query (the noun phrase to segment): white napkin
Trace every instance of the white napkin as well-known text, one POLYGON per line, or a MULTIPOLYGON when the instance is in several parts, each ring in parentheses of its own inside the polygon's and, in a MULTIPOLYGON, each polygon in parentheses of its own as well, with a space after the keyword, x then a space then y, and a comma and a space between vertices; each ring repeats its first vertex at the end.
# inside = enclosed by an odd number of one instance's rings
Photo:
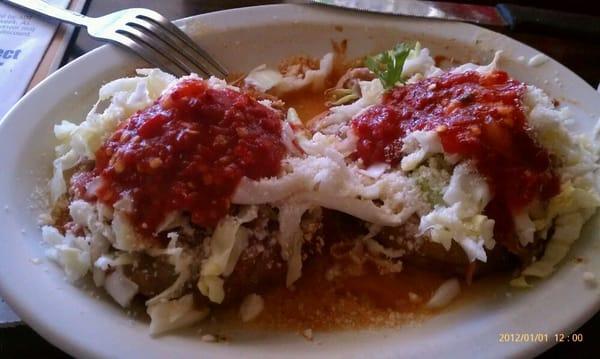
MULTIPOLYGON (((51 23, 5 4, 0 2, 0 119, 22 97, 57 28, 57 23, 51 23)), ((50 4, 60 7, 66 8, 70 0, 45 0, 50 4)))
MULTIPOLYGON (((57 22, 51 23, 5 4, 0 3, 0 120, 23 95, 57 28, 57 22)), ((13 325, 18 323, 19 319, 0 297, 0 327, 13 325)), ((46 0, 50 4, 65 8, 69 5, 69 0, 46 0)))

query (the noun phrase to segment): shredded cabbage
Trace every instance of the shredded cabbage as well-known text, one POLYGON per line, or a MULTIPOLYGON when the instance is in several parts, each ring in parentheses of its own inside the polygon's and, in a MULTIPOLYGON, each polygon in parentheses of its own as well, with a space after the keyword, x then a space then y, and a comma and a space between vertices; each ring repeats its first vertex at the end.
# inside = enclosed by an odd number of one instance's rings
POLYGON ((479 260, 483 262, 487 261, 486 249, 492 249, 495 244, 493 237, 493 231, 494 221, 481 213, 491 198, 486 181, 478 175, 469 163, 461 163, 455 167, 449 184, 444 193, 443 199, 446 206, 442 205, 436 207, 429 213, 421 218, 419 228, 421 234, 428 233, 432 241, 443 245, 446 250, 450 249, 453 240, 462 247, 470 261, 479 260))
POLYGON ((300 225, 302 216, 310 207, 308 203, 289 202, 289 201, 279 207, 279 232, 278 241, 282 249, 282 256, 288 263, 288 269, 286 277, 286 285, 289 286, 301 277, 302 257, 301 253, 303 241, 303 234, 300 225))
POLYGON ((264 302, 263 298, 259 295, 253 293, 245 297, 240 306, 240 316, 243 322, 248 322, 253 320, 260 315, 264 308, 264 302))
MULTIPOLYGON (((554 225, 554 232, 548 240, 545 251, 543 256, 523 270, 521 276, 511 281, 512 286, 525 287, 530 285, 526 279, 548 277, 567 254, 570 247, 580 235, 583 226, 600 205, 600 196, 598 192, 598 150, 585 136, 572 134, 564 125, 568 120, 568 111, 554 108, 551 99, 539 89, 529 85, 523 99, 528 117, 528 123, 533 129, 537 139, 549 152, 557 158, 560 165, 558 172, 561 177, 561 192, 550 200, 546 209, 538 213, 528 213, 535 227, 536 234, 544 239, 550 228, 554 225)), ((518 230, 522 219, 516 221, 518 230)))
POLYGON ((236 263, 243 250, 247 246, 247 242, 249 234, 247 229, 241 225, 251 221, 257 217, 257 208, 254 206, 248 206, 241 212, 239 216, 227 216, 220 221, 215 229, 210 241, 210 256, 203 262, 199 280, 197 285, 201 293, 209 298, 212 302, 221 303, 225 296, 222 276, 228 276, 233 270, 236 263))
POLYGON ((54 131, 59 144, 56 148, 57 157, 54 163, 54 172, 50 184, 52 204, 56 202, 66 191, 66 185, 64 179, 63 172, 72 168, 84 160, 94 160, 96 151, 107 136, 113 132, 119 122, 129 117, 136 111, 144 108, 152 104, 168 86, 175 81, 175 77, 157 69, 137 69, 138 77, 118 79, 103 85, 99 91, 99 99, 82 123, 78 125, 65 121, 55 126, 54 131), (105 101, 110 101, 108 107, 99 113, 99 108, 105 101))
POLYGON ((549 227, 554 223, 554 232, 547 244, 543 257, 533 263, 523 270, 520 277, 512 281, 511 284, 518 287, 525 287, 529 285, 527 279, 531 277, 542 278, 548 277, 567 254, 571 246, 579 237, 584 224, 593 214, 600 205, 600 198, 597 192, 591 189, 585 190, 580 188, 576 188, 568 181, 563 187, 561 193, 550 200, 547 210, 546 216, 543 220, 542 229, 549 227))
POLYGON ((331 107, 327 115, 322 118, 313 126, 313 130, 321 132, 325 134, 339 133, 343 127, 348 125, 350 120, 369 107, 380 102, 384 91, 383 85, 379 79, 375 79, 370 81, 360 81, 359 84, 361 95, 360 99, 350 104, 331 107))
POLYGON ((117 270, 110 273, 105 277, 104 287, 109 295, 119 304, 123 307, 128 307, 131 301, 138 291, 138 285, 134 282, 127 278, 122 272, 122 268, 118 268, 117 270))
POLYGON ((82 278, 87 274, 91 267, 89 248, 89 242, 83 237, 77 237, 69 232, 64 236, 58 232, 56 228, 49 226, 44 226, 42 229, 42 236, 43 240, 52 246, 46 250, 46 255, 60 265, 65 272, 67 278, 70 282, 74 282, 82 278))
POLYGON ((147 312, 151 319, 150 328, 150 334, 157 335, 172 330, 190 326, 202 320, 208 315, 210 311, 208 307, 197 309, 192 294, 189 294, 177 299, 153 304, 148 306, 147 312))
POLYGON ((259 91, 265 92, 269 90, 275 86, 283 80, 283 75, 279 71, 272 69, 267 68, 267 66, 263 64, 251 70, 245 78, 244 81, 248 84, 255 87, 259 91))
POLYGON ((279 95, 299 90, 308 87, 315 89, 323 88, 325 80, 329 75, 333 69, 333 64, 335 56, 333 53, 326 53, 319 62, 319 69, 306 69, 303 73, 282 75, 280 72, 269 68, 264 64, 259 66, 254 69, 245 77, 244 81, 249 85, 254 86, 257 90, 265 92, 265 91, 272 90, 279 95))
POLYGON ((483 74, 491 72, 498 69, 498 65, 502 57, 502 51, 496 51, 492 60, 489 64, 485 65, 479 65, 471 63, 467 63, 450 70, 451 73, 463 73, 469 71, 475 71, 483 74))
POLYGON ((414 131, 406 136, 403 140, 403 145, 402 152, 406 154, 401 161, 401 169, 404 171, 409 171, 413 170, 432 154, 443 153, 442 145, 439 136, 436 131, 414 131))
POLYGON ((410 78, 414 76, 421 77, 428 77, 440 75, 443 71, 436 67, 434 59, 430 55, 429 49, 421 47, 421 43, 417 42, 415 48, 411 50, 403 66, 402 75, 405 78, 410 78))
POLYGON ((460 292, 460 283, 456 278, 452 278, 443 283, 436 290, 426 305, 427 308, 434 309, 438 309, 447 306, 460 292))

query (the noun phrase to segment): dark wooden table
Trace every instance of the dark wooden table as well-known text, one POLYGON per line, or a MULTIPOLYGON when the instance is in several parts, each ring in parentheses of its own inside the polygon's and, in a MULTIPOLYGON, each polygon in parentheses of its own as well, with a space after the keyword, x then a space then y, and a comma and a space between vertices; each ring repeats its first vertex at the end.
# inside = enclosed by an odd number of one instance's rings
MULTIPOLYGON (((530 45, 551 56, 571 69, 596 89, 600 80, 600 39, 583 39, 568 35, 554 36, 525 33, 509 33, 511 37, 530 45)), ((98 16, 120 9, 132 7, 144 7, 154 9, 171 19, 175 19, 192 15, 232 8, 280 2, 274 1, 240 0, 90 0, 84 11, 87 15, 98 16)), ((31 357, 60 358, 68 356, 47 342, 28 327, 24 325, 19 327, 0 329, 0 358, 18 357, 31 357)), ((582 358, 587 357, 600 357, 600 315, 596 314, 592 319, 575 332, 583 334, 584 343, 563 343, 555 346, 540 356, 541 358, 570 357, 582 358)), ((535 0, 521 1, 513 0, 512 3, 591 14, 600 16, 600 7, 595 0, 575 0, 556 2, 544 0, 535 0)), ((62 65, 102 44, 92 39, 83 32, 79 32, 74 35, 62 65)), ((460 1, 464 3, 494 4, 499 1, 479 0, 477 1, 460 1)))

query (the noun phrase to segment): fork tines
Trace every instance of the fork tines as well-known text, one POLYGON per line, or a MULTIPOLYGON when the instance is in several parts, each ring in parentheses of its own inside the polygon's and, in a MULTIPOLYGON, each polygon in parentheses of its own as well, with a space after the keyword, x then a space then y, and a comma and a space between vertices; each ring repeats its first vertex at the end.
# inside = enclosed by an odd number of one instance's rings
POLYGON ((151 10, 143 9, 144 11, 128 21, 125 28, 116 31, 134 42, 138 45, 126 44, 152 64, 167 70, 177 75, 196 73, 201 76, 206 77, 213 75, 224 78, 228 75, 227 70, 205 51, 196 44, 182 31, 163 16, 151 10))

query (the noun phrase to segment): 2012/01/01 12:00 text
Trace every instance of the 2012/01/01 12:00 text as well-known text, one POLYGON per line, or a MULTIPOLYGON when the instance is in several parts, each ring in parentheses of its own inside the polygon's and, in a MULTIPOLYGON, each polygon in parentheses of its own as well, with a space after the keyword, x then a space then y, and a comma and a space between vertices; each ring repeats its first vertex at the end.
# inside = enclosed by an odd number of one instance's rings
POLYGON ((568 342, 584 342, 583 334, 579 333, 568 334, 564 333, 556 333, 552 335, 545 333, 512 333, 507 332, 503 333, 499 333, 498 342, 511 343, 541 342, 548 342, 552 340, 557 343, 568 342))

